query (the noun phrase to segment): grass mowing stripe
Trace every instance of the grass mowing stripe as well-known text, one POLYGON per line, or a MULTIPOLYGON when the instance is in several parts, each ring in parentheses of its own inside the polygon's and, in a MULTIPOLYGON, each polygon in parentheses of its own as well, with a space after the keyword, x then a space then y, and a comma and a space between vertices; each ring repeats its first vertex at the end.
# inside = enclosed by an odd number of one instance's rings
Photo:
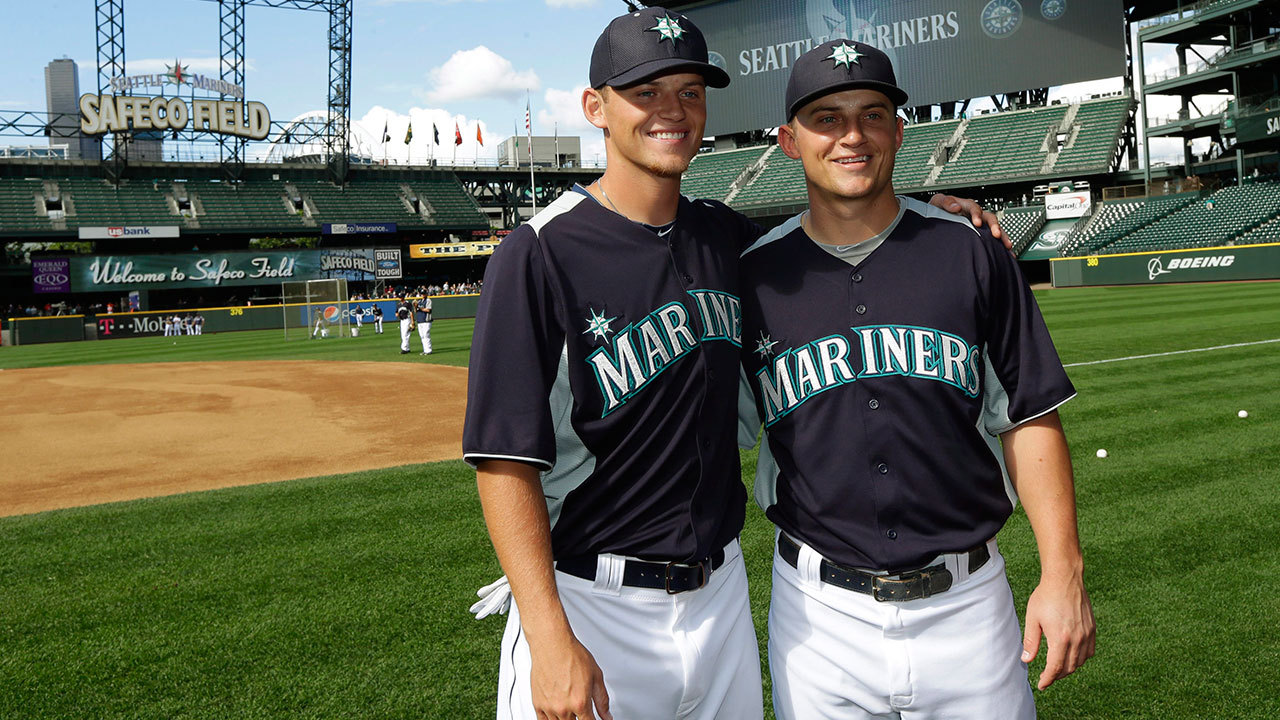
POLYGON ((1206 352, 1219 350, 1280 342, 1280 338, 1231 344, 1166 352, 1090 361, 1070 363, 1064 364, 1064 367, 1077 367, 1127 361, 1192 353, 1206 352))

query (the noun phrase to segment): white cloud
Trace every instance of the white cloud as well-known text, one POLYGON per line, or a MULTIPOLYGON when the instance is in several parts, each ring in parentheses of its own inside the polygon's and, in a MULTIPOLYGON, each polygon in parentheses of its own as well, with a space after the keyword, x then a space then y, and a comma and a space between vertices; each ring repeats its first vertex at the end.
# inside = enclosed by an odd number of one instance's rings
POLYGON ((353 135, 358 146, 352 152, 369 156, 377 163, 385 159, 390 164, 403 164, 424 165, 433 159, 442 164, 475 165, 494 165, 496 160, 496 147, 508 136, 490 128, 487 123, 438 108, 412 108, 406 114, 375 105, 363 117, 353 120, 353 135), (413 132, 411 141, 407 146, 404 141, 411 121, 413 132), (433 122, 439 133, 440 143, 435 145, 433 136, 433 122), (463 140, 462 145, 455 145, 455 125, 463 140), (484 145, 477 143, 477 127, 481 131, 484 145), (390 142, 382 142, 384 126, 390 142))
POLYGON ((540 89, 540 82, 535 70, 517 71, 511 62, 481 44, 475 48, 456 52, 442 65, 429 71, 429 75, 433 88, 422 96, 430 102, 440 104, 462 100, 489 98, 500 99, 516 99, 527 91, 540 89))
POLYGON ((601 131, 590 124, 582 113, 581 98, 586 85, 569 90, 549 88, 543 94, 544 107, 537 110, 533 129, 535 134, 543 136, 557 133, 562 136, 578 136, 581 140, 582 163, 590 165, 604 162, 605 154, 603 135, 601 131))

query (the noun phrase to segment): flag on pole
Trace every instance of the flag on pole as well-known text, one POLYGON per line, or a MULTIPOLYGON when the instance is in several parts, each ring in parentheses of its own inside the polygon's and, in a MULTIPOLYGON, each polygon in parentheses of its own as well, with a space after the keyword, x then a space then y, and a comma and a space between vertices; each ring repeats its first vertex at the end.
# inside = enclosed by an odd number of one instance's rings
POLYGON ((412 123, 410 120, 404 140, 404 144, 409 145, 412 139, 413 134, 412 129, 412 123))
POLYGON ((479 145, 483 146, 484 145, 481 128, 477 123, 477 129, 476 138, 479 145))
POLYGON ((384 144, 390 142, 391 138, 389 132, 388 121, 384 119, 384 128, 383 137, 382 141, 384 144))
POLYGON ((433 120, 432 124, 434 143, 435 145, 439 145, 440 141, 438 129, 436 125, 433 120))
POLYGON ((463 140, 458 123, 455 120, 455 146, 461 145, 463 142, 463 140))
POLYGON ((533 150, 531 130, 531 107, 530 100, 527 92, 526 113, 526 134, 528 141, 528 150, 531 167, 532 170, 533 160, 533 150))

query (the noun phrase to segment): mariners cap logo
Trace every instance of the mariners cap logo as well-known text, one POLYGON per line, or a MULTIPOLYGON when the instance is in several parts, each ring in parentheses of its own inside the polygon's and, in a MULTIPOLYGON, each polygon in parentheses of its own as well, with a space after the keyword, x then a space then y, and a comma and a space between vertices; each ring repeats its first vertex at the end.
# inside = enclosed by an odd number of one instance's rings
POLYGON ((834 60, 834 67, 844 66, 849 67, 853 64, 860 64, 860 60, 865 54, 861 53, 854 47, 846 43, 833 47, 831 55, 823 59, 830 60, 834 60))
POLYGON ((678 20, 669 16, 664 16, 657 19, 657 23, 654 28, 649 28, 646 32, 659 32, 658 43, 668 39, 674 45, 676 41, 682 39, 685 31, 679 24, 678 20))

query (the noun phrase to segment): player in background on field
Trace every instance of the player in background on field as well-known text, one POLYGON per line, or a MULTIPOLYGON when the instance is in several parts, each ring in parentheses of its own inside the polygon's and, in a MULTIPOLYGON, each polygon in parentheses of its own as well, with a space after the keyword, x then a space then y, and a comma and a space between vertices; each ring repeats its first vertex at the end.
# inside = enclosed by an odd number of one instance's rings
POLYGON ((463 458, 477 468, 478 488, 491 538, 515 599, 501 651, 497 717, 557 720, 616 717, 631 720, 751 720, 763 714, 757 647, 738 540, 746 508, 736 445, 740 326, 737 256, 762 230, 721 203, 681 197, 679 179, 701 144, 706 118, 706 87, 725 87, 729 76, 708 62, 705 40, 688 18, 658 7, 615 18, 596 42, 582 108, 589 121, 604 132, 608 167, 598 182, 573 188, 504 240, 489 262, 477 315, 471 360, 463 458))
POLYGON ((892 173, 904 126, 896 112, 907 100, 884 53, 863 43, 832 39, 795 60, 786 95, 786 124, 778 128, 779 149, 804 166, 810 208, 762 237, 742 254, 744 366, 765 431, 756 478, 756 498, 779 529, 770 614, 769 649, 776 713, 780 720, 844 719, 917 716, 982 720, 1036 717, 1026 666, 1046 636, 1049 658, 1037 685, 1042 689, 1081 666, 1094 652, 1095 624, 1084 584, 1070 456, 1056 409, 1075 395, 1035 302, 1013 259, 989 233, 923 203, 893 194, 892 173), (1031 522, 1041 558, 1041 581, 1028 602, 1023 636, 995 538, 1019 497, 1031 522))
POLYGON ((383 311, 379 305, 375 304, 370 309, 374 319, 376 334, 383 334, 383 311))
POLYGON ((417 331, 423 348, 422 355, 428 355, 432 354, 431 326, 432 322, 432 299, 424 294, 416 303, 414 309, 417 331))
POLYGON ((402 295, 399 299, 396 311, 396 316, 399 321, 400 336, 401 340, 400 349, 400 354, 408 354, 410 351, 410 338, 414 329, 414 322, 412 305, 407 295, 402 295))

